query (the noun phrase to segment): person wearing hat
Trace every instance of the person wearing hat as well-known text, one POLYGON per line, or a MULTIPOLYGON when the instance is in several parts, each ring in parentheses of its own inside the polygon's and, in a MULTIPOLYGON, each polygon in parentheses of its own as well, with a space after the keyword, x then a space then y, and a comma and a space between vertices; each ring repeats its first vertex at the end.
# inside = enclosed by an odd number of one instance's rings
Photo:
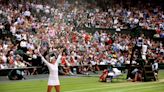
POLYGON ((43 57, 39 50, 40 50, 40 46, 38 46, 38 53, 40 57, 41 57, 43 62, 46 63, 46 64, 48 68, 50 73, 49 76, 48 81, 48 85, 47 92, 51 92, 52 88, 55 87, 56 92, 60 92, 60 84, 58 74, 58 64, 61 60, 63 49, 60 50, 60 54, 58 56, 56 60, 55 56, 50 57, 49 63, 44 57, 43 57))

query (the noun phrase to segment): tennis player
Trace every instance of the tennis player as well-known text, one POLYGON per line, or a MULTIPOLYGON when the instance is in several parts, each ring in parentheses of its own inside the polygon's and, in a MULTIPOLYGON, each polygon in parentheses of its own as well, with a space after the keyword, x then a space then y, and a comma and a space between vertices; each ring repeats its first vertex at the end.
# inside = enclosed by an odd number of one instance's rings
POLYGON ((42 60, 48 67, 50 74, 49 72, 48 85, 47 92, 51 92, 51 91, 53 87, 55 88, 56 92, 60 92, 60 84, 58 74, 58 63, 60 62, 62 55, 63 50, 61 49, 60 53, 57 58, 56 60, 55 56, 51 57, 50 58, 49 62, 43 57, 39 50, 40 50, 40 46, 38 46, 38 53, 42 59, 42 60))

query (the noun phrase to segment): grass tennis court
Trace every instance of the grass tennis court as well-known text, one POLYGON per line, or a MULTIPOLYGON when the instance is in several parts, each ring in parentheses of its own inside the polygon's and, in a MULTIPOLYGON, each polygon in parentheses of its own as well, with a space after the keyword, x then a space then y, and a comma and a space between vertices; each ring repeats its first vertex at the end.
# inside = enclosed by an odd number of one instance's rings
MULTIPOLYGON (((64 78, 60 78, 61 86, 61 92, 164 92, 164 70, 161 70, 159 73, 159 81, 153 82, 127 82, 126 80, 120 79, 115 79, 114 78, 113 83, 104 83, 98 82, 98 77, 77 77, 71 78, 73 77, 64 78)), ((46 92, 47 86, 47 79, 39 79, 37 80, 32 80, 18 81, 4 82, 0 82, 0 92, 46 92)), ((54 88, 53 91, 54 92, 55 92, 54 88)), ((125 79, 125 76, 124 77, 125 79)))

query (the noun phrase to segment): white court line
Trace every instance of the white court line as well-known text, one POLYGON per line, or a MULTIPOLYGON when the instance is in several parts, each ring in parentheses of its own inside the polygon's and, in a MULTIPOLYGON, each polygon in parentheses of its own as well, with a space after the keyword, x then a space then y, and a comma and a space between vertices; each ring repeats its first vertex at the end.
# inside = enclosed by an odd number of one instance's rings
MULTIPOLYGON (((99 89, 107 89, 107 88, 127 87, 128 85, 125 86, 126 85, 114 86, 114 87, 110 87, 109 85, 108 87, 101 87, 101 88, 89 88, 89 89, 71 90, 71 91, 64 91, 64 92, 85 92, 85 91, 94 91, 94 90, 99 90, 99 89)), ((146 86, 146 87, 143 86, 143 87, 138 87, 138 88, 134 87, 133 86, 140 85, 140 84, 135 84, 136 85, 130 86, 134 88, 130 88, 131 89, 125 90, 124 91, 122 89, 117 89, 117 90, 111 90, 112 92, 120 92, 120 90, 121 90, 121 92, 124 92, 125 91, 126 92, 131 90, 140 89, 140 88, 151 88, 154 87, 155 85, 152 86, 146 86)), ((157 87, 164 86, 164 85, 160 85, 157 87)), ((160 82, 155 82, 155 83, 160 83, 160 82)), ((163 80, 161 82, 163 82, 163 80)), ((142 84, 141 84, 142 85, 142 84)))

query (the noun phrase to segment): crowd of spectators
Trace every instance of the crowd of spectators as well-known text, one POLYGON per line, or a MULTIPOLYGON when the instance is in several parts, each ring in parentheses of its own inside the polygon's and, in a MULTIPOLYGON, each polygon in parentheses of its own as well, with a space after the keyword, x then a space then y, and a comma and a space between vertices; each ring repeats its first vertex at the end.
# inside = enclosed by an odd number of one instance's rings
MULTIPOLYGON (((149 8, 149 9, 146 8, 141 10, 135 7, 131 7, 131 9, 126 9, 117 5, 109 8, 107 12, 102 11, 101 8, 97 7, 93 9, 88 9, 89 4, 82 2, 78 2, 72 3, 66 2, 63 4, 57 4, 55 8, 47 4, 33 3, 26 2, 25 4, 16 4, 0 5, 0 17, 8 22, 1 22, 0 26, 0 30, 1 34, 10 34, 7 36, 1 36, 0 45, 0 69, 15 68, 19 68, 31 66, 39 66, 43 64, 38 54, 36 49, 36 45, 41 41, 42 48, 41 52, 46 58, 53 53, 53 55, 57 56, 59 49, 65 47, 65 52, 62 56, 61 65, 64 70, 65 74, 72 74, 68 66, 82 66, 79 68, 79 72, 85 72, 90 69, 92 71, 99 70, 99 67, 96 65, 105 65, 109 63, 116 66, 120 66, 123 64, 129 64, 131 55, 132 48, 135 43, 136 38, 131 37, 130 35, 120 34, 116 32, 115 34, 111 34, 105 31, 96 31, 92 34, 87 32, 83 29, 77 29, 80 27, 85 27, 108 28, 114 28, 118 30, 116 31, 121 31, 121 29, 126 29, 133 26, 133 24, 138 24, 144 28, 148 29, 161 30, 159 34, 163 34, 164 26, 164 12, 158 7, 153 9, 149 8), (90 65, 95 67, 84 67, 82 67, 86 65, 90 65)), ((144 40, 144 44, 146 49, 143 54, 147 58, 144 58, 146 63, 151 58, 155 59, 158 63, 164 63, 163 57, 164 53, 163 43, 154 41, 149 38, 142 36, 144 40)), ((135 63, 135 59, 133 62, 135 63)))

